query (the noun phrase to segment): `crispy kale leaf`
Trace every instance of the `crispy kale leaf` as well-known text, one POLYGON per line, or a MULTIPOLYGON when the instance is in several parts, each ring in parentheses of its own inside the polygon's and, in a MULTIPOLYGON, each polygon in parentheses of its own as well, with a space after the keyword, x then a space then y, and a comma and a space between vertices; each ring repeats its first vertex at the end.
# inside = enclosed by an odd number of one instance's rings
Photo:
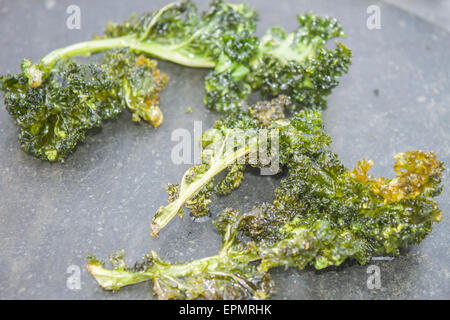
POLYGON ((41 159, 51 161, 63 161, 73 150, 79 141, 83 141, 88 129, 100 126, 103 121, 116 117, 127 106, 133 113, 133 120, 137 121, 141 118, 157 127, 162 121, 162 114, 159 108, 159 92, 166 86, 167 76, 160 73, 156 66, 156 62, 141 56, 137 57, 125 50, 107 52, 101 62, 84 65, 73 60, 61 60, 50 68, 40 64, 34 65, 25 59, 21 73, 0 77, 0 89, 4 91, 5 106, 19 128, 19 143, 25 151, 41 159))
POLYGON ((123 250, 110 256, 110 261, 114 269, 108 269, 104 267, 104 263, 89 254, 87 258, 87 268, 103 289, 116 291, 125 286, 146 281, 153 281, 153 291, 159 299, 185 299, 189 300, 201 297, 208 299, 264 299, 272 292, 273 283, 268 273, 260 272, 253 262, 258 260, 258 248, 251 245, 246 245, 237 240, 236 236, 240 225, 235 219, 231 223, 219 222, 224 229, 223 246, 220 252, 214 256, 179 264, 171 264, 162 260, 154 251, 144 257, 142 262, 138 262, 130 269, 123 260, 123 250))
MULTIPOLYGON (((354 170, 348 171, 331 151, 325 150, 314 156, 299 155, 297 163, 290 167, 288 177, 282 181, 281 187, 276 190, 276 197, 273 203, 255 208, 248 216, 248 221, 243 230, 245 235, 257 243, 267 243, 282 244, 286 254, 263 259, 260 266, 264 270, 277 266, 287 266, 304 267, 304 259, 318 270, 333 265, 339 265, 347 259, 353 259, 364 265, 373 256, 384 254, 398 255, 401 247, 419 243, 432 231, 432 223, 441 221, 441 213, 436 202, 430 196, 439 194, 441 176, 443 169, 442 163, 436 160, 434 154, 415 150, 398 156, 412 155, 417 159, 404 163, 412 169, 405 173, 427 181, 429 190, 422 189, 414 195, 400 199, 389 196, 387 201, 383 194, 376 189, 371 182, 362 182, 354 178, 354 170), (310 235, 312 240, 308 242, 308 251, 298 251, 295 244, 290 243, 300 234, 310 235), (420 169, 421 173, 413 172, 420 169)), ((396 178, 386 180, 392 189, 415 189, 416 181, 412 179, 405 183, 398 181, 398 174, 396 178)))
POLYGON ((277 27, 271 27, 261 39, 257 48, 255 48, 256 43, 246 41, 250 44, 246 48, 249 53, 244 55, 248 59, 226 59, 223 64, 220 60, 215 69, 206 79, 206 92, 205 103, 209 108, 221 111, 226 111, 234 109, 242 103, 251 92, 259 92, 265 98, 277 96, 283 94, 291 98, 295 107, 300 108, 325 108, 327 97, 337 85, 339 77, 349 69, 351 53, 343 44, 338 43, 335 49, 326 49, 326 44, 333 38, 346 36, 340 24, 334 19, 327 17, 320 17, 313 14, 298 15, 299 27, 291 33, 287 33, 284 29, 277 27))
POLYGON ((77 55, 86 55, 109 49, 126 47, 133 51, 140 52, 188 67, 213 68, 222 52, 239 52, 236 47, 239 43, 234 44, 232 39, 241 34, 254 32, 257 16, 256 12, 244 3, 240 4, 233 4, 227 3, 222 0, 213 0, 208 10, 202 13, 198 12, 196 5, 188 0, 173 2, 158 10, 138 15, 134 14, 127 20, 119 24, 111 22, 107 25, 104 36, 98 37, 91 41, 83 42, 53 51, 42 59, 43 64, 50 65, 61 58, 77 55))
POLYGON ((349 171, 329 148, 330 139, 323 130, 320 111, 302 110, 293 117, 281 132, 280 156, 288 171, 275 193, 274 201, 256 207, 248 213, 241 214, 236 210, 228 209, 216 216, 215 225, 223 238, 222 248, 218 255, 180 264, 161 263, 154 252, 134 269, 126 269, 120 266, 113 270, 107 269, 95 259, 88 259, 87 268, 102 287, 108 290, 117 290, 126 285, 153 279, 155 293, 160 298, 192 299, 201 296, 209 299, 226 298, 267 298, 274 288, 267 271, 277 266, 303 268, 310 264, 318 269, 342 264, 346 259, 352 259, 364 265, 373 256, 383 254, 397 255, 401 247, 419 243, 431 232, 433 222, 440 222, 441 213, 437 204, 432 198, 441 192, 441 178, 444 167, 434 154, 416 150, 396 155, 397 161, 394 166, 397 175, 393 179, 374 178, 366 174, 372 163, 364 159, 349 171), (227 277, 218 279, 218 275, 227 277))
POLYGON ((182 206, 190 208, 192 216, 200 216, 209 214, 208 205, 213 194, 222 195, 228 194, 241 185, 243 178, 243 172, 247 165, 262 168, 271 166, 275 160, 282 167, 292 161, 292 152, 313 153, 322 148, 330 142, 330 138, 322 129, 322 121, 318 112, 302 112, 290 119, 285 119, 284 109, 291 104, 291 100, 284 95, 270 101, 261 101, 250 107, 248 111, 235 111, 216 123, 214 127, 204 132, 202 139, 202 164, 190 168, 184 176, 179 186, 170 184, 168 188, 170 205, 160 208, 153 218, 151 227, 152 231, 152 236, 156 237, 162 228, 168 224, 173 217, 182 214, 182 206), (213 179, 221 172, 227 170, 225 177, 217 182, 213 179))
POLYGON ((189 169, 182 178, 180 185, 169 184, 167 189, 169 194, 169 205, 159 208, 152 221, 152 236, 156 237, 161 229, 166 226, 172 218, 183 213, 182 206, 190 208, 193 216, 203 216, 209 214, 208 204, 211 202, 210 198, 212 194, 226 195, 241 184, 243 177, 243 171, 247 164, 258 167, 267 166, 270 162, 267 146, 270 142, 273 130, 279 130, 275 121, 284 118, 283 110, 291 101, 286 97, 282 96, 269 102, 259 102, 254 106, 250 107, 251 113, 238 110, 226 118, 216 122, 212 128, 204 132, 202 136, 202 163, 189 169), (217 175, 226 170, 228 174, 220 181, 215 184, 214 179, 217 175))
POLYGON ((308 263, 319 269, 332 265, 338 265, 348 258, 353 259, 363 264, 375 255, 387 254, 398 255, 401 247, 419 243, 432 231, 432 222, 439 222, 442 217, 438 205, 432 198, 438 196, 442 192, 441 179, 444 168, 442 163, 436 159, 436 155, 418 150, 397 154, 394 168, 396 175, 393 179, 374 178, 366 173, 374 163, 367 160, 360 161, 354 169, 348 170, 329 148, 330 139, 320 128, 319 112, 304 112, 310 115, 310 120, 295 120, 287 131, 282 131, 281 156, 288 170, 288 176, 282 180, 281 185, 275 192, 275 200, 271 203, 255 207, 253 211, 247 214, 247 222, 242 229, 244 235, 256 243, 268 243, 277 244, 284 243, 287 255, 262 260, 261 266, 264 270, 276 266, 294 266, 303 267, 303 261, 299 266, 297 261, 309 257, 308 263), (308 252, 302 252, 289 256, 298 249, 291 247, 291 241, 296 242, 298 234, 308 234, 312 236, 308 252))

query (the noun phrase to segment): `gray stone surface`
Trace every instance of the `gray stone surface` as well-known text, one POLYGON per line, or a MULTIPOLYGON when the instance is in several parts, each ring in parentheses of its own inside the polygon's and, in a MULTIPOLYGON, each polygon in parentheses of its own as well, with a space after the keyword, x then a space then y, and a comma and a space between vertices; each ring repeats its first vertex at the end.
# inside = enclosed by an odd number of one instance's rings
POLYGON ((440 26, 444 28, 448 31, 450 31, 450 21, 449 17, 450 11, 450 1, 446 0, 383 0, 383 1, 403 9, 416 15, 432 23, 440 26))
MULTIPOLYGON (((177 218, 162 232, 159 239, 151 239, 149 232, 150 220, 157 208, 166 203, 165 183, 178 182, 187 166, 172 164, 169 153, 176 143, 170 140, 171 132, 179 127, 193 131, 193 120, 201 120, 205 129, 219 116, 203 107, 203 78, 208 71, 185 68, 161 61, 160 68, 172 78, 163 95, 164 124, 158 129, 132 123, 129 113, 124 113, 118 120, 107 122, 101 130, 88 136, 86 140, 64 164, 50 164, 26 155, 18 146, 16 128, 0 101, 0 271, 0 299, 153 299, 149 283, 126 288, 116 294, 102 291, 83 267, 86 251, 103 258, 117 249, 126 249, 128 262, 133 262, 150 250, 156 250, 166 259, 184 261, 216 253, 220 245, 219 237, 209 221, 193 222, 187 214, 181 219, 177 218), (81 267, 81 290, 70 290, 66 285, 70 265, 81 267), (185 114, 184 109, 192 105, 195 113, 185 114)), ((296 26, 295 14, 308 11, 335 16, 342 22, 348 34, 345 42, 354 52, 353 65, 331 97, 324 119, 327 130, 334 139, 333 148, 350 168, 359 158, 368 157, 375 161, 374 174, 392 175, 393 154, 415 148, 434 151, 450 167, 450 35, 442 28, 425 21, 412 14, 378 1, 349 0, 309 1, 304 0, 274 1, 250 0, 251 4, 260 11, 259 34, 271 25, 280 25, 292 30, 296 26), (372 3, 381 7, 382 28, 371 31, 366 28, 366 9, 372 3)), ((392 261, 373 261, 381 270, 381 290, 367 289, 367 267, 348 263, 340 267, 318 272, 311 269, 302 271, 277 269, 272 272, 278 289, 274 299, 449 299, 449 238, 450 186, 448 170, 444 177, 445 190, 439 200, 445 218, 421 245, 410 248, 392 261)), ((68 30, 65 26, 66 8, 75 1, 10 1, 0 0, 0 73, 16 72, 23 57, 36 60, 53 49, 89 38, 102 30, 106 21, 126 18, 133 11, 154 10, 167 1, 76 1, 81 8, 82 30, 68 30)), ((272 190, 280 181, 248 172, 244 183, 237 192, 217 200, 211 210, 216 213, 228 205, 245 210, 262 201, 272 199, 272 190)), ((205 1, 197 1, 203 9, 207 6, 205 1)))

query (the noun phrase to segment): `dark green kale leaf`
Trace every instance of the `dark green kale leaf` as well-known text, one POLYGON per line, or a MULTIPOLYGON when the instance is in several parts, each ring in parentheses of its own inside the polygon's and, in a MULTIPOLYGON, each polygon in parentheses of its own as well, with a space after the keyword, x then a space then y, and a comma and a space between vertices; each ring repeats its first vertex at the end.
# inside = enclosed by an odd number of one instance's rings
POLYGON ((50 66, 60 59, 74 56, 85 55, 117 48, 128 48, 133 51, 146 54, 189 67, 208 68, 214 68, 220 56, 223 52, 236 54, 232 43, 233 39, 242 34, 253 34, 257 17, 257 12, 244 3, 238 4, 227 3, 222 0, 213 0, 208 10, 202 13, 198 12, 197 7, 190 0, 185 0, 177 2, 173 2, 158 10, 142 14, 134 14, 128 19, 121 23, 109 22, 103 36, 96 36, 94 40, 82 42, 52 51, 41 60, 42 64, 50 66))
MULTIPOLYGON (((249 215, 248 222, 243 229, 246 236, 258 243, 279 243, 290 239, 299 232, 314 236, 308 245, 315 252, 308 263, 319 269, 332 265, 339 265, 347 259, 353 259, 364 265, 373 256, 385 254, 398 255, 401 247, 419 243, 432 231, 432 223, 441 221, 441 213, 437 204, 431 197, 439 194, 441 177, 444 168, 441 162, 437 161, 433 153, 426 153, 417 150, 398 155, 404 166, 410 168, 400 173, 393 179, 364 180, 355 177, 355 170, 361 172, 363 177, 368 168, 361 169, 360 163, 354 170, 347 170, 334 153, 326 149, 315 155, 295 154, 296 160, 289 165, 289 173, 275 192, 276 197, 273 203, 255 208, 249 215), (408 190, 408 196, 396 197, 398 190, 408 190), (427 186, 417 190, 418 181, 426 181, 427 186), (402 180, 398 175, 412 177, 408 180, 402 180), (379 192, 380 188, 391 191, 379 192)), ((281 265, 304 267, 303 263, 297 265, 298 256, 292 257, 288 255, 262 260, 263 269, 281 265)))
POLYGON ((25 151, 41 159, 51 161, 63 161, 73 150, 79 141, 83 141, 88 130, 101 125, 103 121, 116 117, 127 106, 133 113, 133 119, 137 121, 141 118, 157 126, 162 122, 162 114, 158 106, 160 100, 158 94, 166 86, 167 76, 156 70, 156 62, 143 57, 136 57, 127 50, 108 52, 101 63, 92 63, 84 65, 73 60, 60 60, 51 69, 41 64, 33 65, 25 59, 21 73, 0 77, 0 89, 4 91, 5 106, 19 128, 19 143, 25 151))
MULTIPOLYGON (((339 42, 335 49, 326 49, 326 44, 333 38, 346 36, 341 25, 334 19, 327 17, 320 17, 313 14, 298 15, 299 27, 291 33, 287 33, 284 29, 277 27, 270 28, 258 43, 247 40, 248 45, 245 47, 250 54, 245 54, 250 59, 242 60, 226 60, 226 65, 234 67, 227 68, 221 67, 221 61, 217 64, 215 70, 206 78, 206 92, 205 103, 209 108, 220 111, 225 111, 233 109, 240 105, 250 93, 259 92, 265 99, 283 94, 291 98, 295 108, 314 108, 325 109, 327 98, 338 83, 339 78, 346 73, 351 62, 351 51, 339 42)), ((239 50, 238 46, 235 50, 239 50)))
MULTIPOLYGON (((374 163, 367 160, 360 161, 354 169, 349 170, 342 164, 337 155, 329 149, 330 139, 323 130, 319 112, 304 110, 294 116, 286 130, 281 130, 280 158, 288 171, 287 177, 282 179, 281 186, 275 190, 275 198, 273 202, 257 206, 250 212, 241 215, 240 238, 258 247, 261 260, 259 268, 262 273, 273 267, 279 266, 303 268, 309 264, 319 269, 334 265, 339 265, 347 259, 352 259, 362 264, 368 262, 371 257, 384 254, 398 255, 400 248, 419 243, 432 231, 433 223, 441 221, 442 215, 437 203, 431 198, 438 196, 442 190, 441 180, 444 169, 442 162, 438 161, 434 153, 428 153, 418 150, 397 154, 394 168, 396 175, 391 179, 372 177, 366 173, 374 163)), ((227 209, 219 215, 219 221, 228 221, 236 219, 236 210, 227 209)), ((218 228, 224 232, 223 227, 218 223, 218 228)))
POLYGON ((254 261, 258 260, 258 248, 251 245, 246 245, 235 238, 240 226, 239 217, 235 216, 233 220, 225 222, 219 222, 224 230, 223 239, 223 247, 217 255, 184 263, 172 264, 162 260, 154 251, 144 257, 142 262, 138 262, 130 269, 123 260, 123 250, 110 256, 110 261, 114 269, 108 269, 104 267, 104 263, 88 254, 86 267, 91 274, 103 289, 116 291, 125 286, 146 281, 153 281, 153 291, 159 299, 180 299, 189 300, 201 297, 208 299, 263 299, 268 297, 273 289, 273 283, 268 273, 260 271, 254 261))
POLYGON ((325 49, 320 49, 316 54, 314 58, 309 58, 301 64, 296 61, 291 61, 283 62, 272 56, 266 55, 261 58, 261 62, 254 70, 252 74, 252 83, 254 89, 258 89, 263 96, 275 96, 282 94, 289 96, 295 104, 296 108, 312 108, 325 109, 328 97, 332 91, 339 83, 339 78, 348 71, 350 63, 351 52, 344 45, 339 43, 335 50, 325 49))
POLYGON ((222 53, 219 57, 214 70, 206 77, 205 82, 206 94, 204 101, 208 108, 221 112, 226 112, 238 109, 252 91, 251 84, 242 80, 250 73, 250 60, 258 54, 258 48, 259 40, 251 32, 247 32, 237 35, 225 35, 222 40, 222 53))
POLYGON ((250 45, 240 40, 240 34, 254 34, 257 17, 257 12, 244 3, 238 4, 227 3, 222 0, 215 0, 211 2, 208 10, 200 14, 195 4, 187 0, 172 3, 157 11, 139 15, 134 14, 125 22, 118 24, 110 22, 105 31, 105 38, 97 41, 106 41, 114 39, 123 39, 125 45, 134 50, 143 52, 165 60, 191 67, 198 67, 213 68, 223 53, 233 59, 243 59, 240 51, 235 49, 250 45))

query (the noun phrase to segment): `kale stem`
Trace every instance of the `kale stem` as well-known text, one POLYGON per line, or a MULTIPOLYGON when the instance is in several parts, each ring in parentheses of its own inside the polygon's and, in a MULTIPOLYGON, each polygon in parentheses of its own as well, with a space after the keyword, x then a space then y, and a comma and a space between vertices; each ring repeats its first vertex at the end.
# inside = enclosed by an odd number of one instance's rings
POLYGON ((171 203, 167 206, 160 209, 155 216, 151 224, 151 231, 152 237, 157 237, 160 230, 166 226, 179 211, 183 204, 198 193, 200 189, 204 186, 210 181, 218 174, 224 170, 228 165, 225 161, 221 161, 212 165, 206 173, 201 178, 189 185, 189 186, 177 200, 171 203))
POLYGON ((134 51, 145 53, 158 58, 172 62, 189 67, 202 68, 214 68, 215 62, 210 58, 196 56, 188 52, 184 52, 177 50, 171 46, 163 45, 150 41, 141 41, 133 37, 126 36, 117 38, 94 40, 77 43, 63 48, 57 49, 53 51, 41 59, 41 63, 47 66, 51 66, 59 60, 63 58, 69 58, 75 56, 89 56, 90 54, 117 48, 129 48, 134 51))
POLYGON ((69 58, 75 56, 88 56, 93 53, 104 51, 116 48, 126 47, 129 37, 119 37, 121 38, 104 39, 87 41, 74 44, 63 48, 57 49, 53 51, 40 60, 44 65, 51 66, 59 60, 63 58, 69 58))
POLYGON ((213 274, 218 272, 220 264, 227 263, 231 259, 236 262, 247 263, 260 259, 257 255, 251 254, 244 252, 221 252, 220 254, 180 264, 170 264, 159 261, 155 261, 153 266, 144 271, 133 271, 129 269, 106 269, 101 263, 89 263, 85 266, 90 273, 96 280, 103 289, 116 291, 125 286, 142 282, 149 281, 162 276, 167 276, 179 278, 191 275, 200 274, 205 272, 213 274))

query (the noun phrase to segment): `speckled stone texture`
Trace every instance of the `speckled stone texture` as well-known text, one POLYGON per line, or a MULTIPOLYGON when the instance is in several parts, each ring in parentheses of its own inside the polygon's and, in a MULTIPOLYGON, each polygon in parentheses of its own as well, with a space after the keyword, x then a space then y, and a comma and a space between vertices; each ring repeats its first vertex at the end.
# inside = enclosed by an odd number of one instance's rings
MULTIPOLYGON (((155 239, 150 238, 150 220, 158 207, 167 203, 166 182, 178 182, 189 165, 176 165, 171 162, 171 149, 177 144, 169 138, 175 129, 184 128, 193 133, 193 120, 202 120, 204 130, 220 115, 206 110, 203 104, 203 79, 208 71, 185 68, 161 61, 159 67, 172 78, 163 94, 162 108, 165 114, 165 123, 159 128, 134 124, 128 112, 89 135, 86 140, 64 164, 52 164, 38 160, 24 153, 17 144, 17 129, 0 101, 0 271, 0 299, 152 299, 151 286, 147 283, 125 288, 117 294, 103 291, 83 267, 86 253, 90 252, 101 258, 118 249, 126 249, 128 262, 133 262, 149 251, 155 250, 171 261, 185 261, 216 253, 220 246, 220 238, 209 221, 195 222, 188 215, 176 219, 155 239), (81 290, 72 290, 67 287, 68 267, 72 265, 81 267, 81 290), (189 115, 183 111, 191 105, 195 111, 189 115)), ((358 0, 324 1, 291 0, 287 1, 247 0, 260 11, 259 35, 269 26, 278 25, 291 29, 296 26, 295 14, 308 11, 332 15, 341 21, 349 36, 344 41, 354 52, 353 65, 331 97, 324 118, 326 129, 334 140, 333 147, 347 166, 352 167, 360 158, 367 157, 374 160, 373 174, 392 176, 393 154, 416 148, 434 152, 450 167, 450 35, 445 29, 383 2, 358 0), (381 30, 366 29, 367 8, 371 3, 381 7, 381 30)), ((340 267, 317 272, 311 269, 301 271, 276 269, 272 273, 278 289, 273 299, 449 299, 450 188, 448 170, 444 176, 445 191, 438 199, 445 218, 421 245, 409 248, 392 261, 373 261, 381 270, 381 288, 369 290, 367 286, 367 267, 348 262, 340 267)), ((99 1, 0 1, 0 73, 17 72, 22 58, 26 57, 35 61, 53 49, 90 38, 103 30, 106 20, 123 20, 133 11, 155 10, 168 1, 99 1), (81 30, 66 29, 66 8, 74 2, 81 8, 81 30)), ((213 214, 229 206, 244 210, 271 198, 279 180, 249 171, 242 186, 229 196, 217 199, 212 207, 213 214)), ((197 0, 200 8, 206 8, 208 2, 197 0)))

